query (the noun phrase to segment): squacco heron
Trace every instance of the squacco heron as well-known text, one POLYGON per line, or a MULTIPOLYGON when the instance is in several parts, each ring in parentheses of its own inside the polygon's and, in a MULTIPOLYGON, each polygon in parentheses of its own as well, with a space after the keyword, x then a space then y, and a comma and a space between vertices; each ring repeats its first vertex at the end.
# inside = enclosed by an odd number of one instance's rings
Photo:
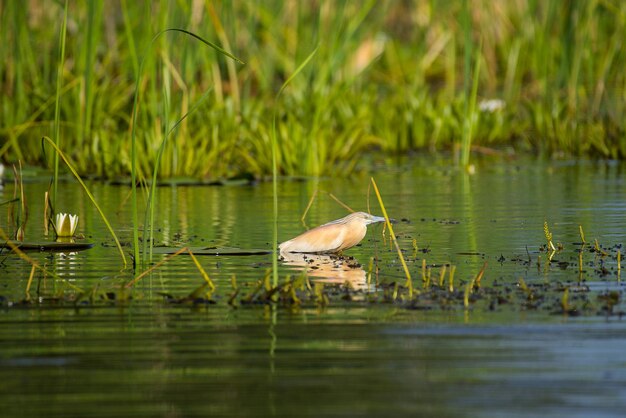
POLYGON ((384 222, 385 218, 368 214, 364 212, 355 212, 340 219, 329 222, 307 231, 292 239, 284 242, 279 245, 279 249, 281 253, 335 253, 352 247, 356 245, 365 237, 367 230, 367 225, 374 223, 384 222))

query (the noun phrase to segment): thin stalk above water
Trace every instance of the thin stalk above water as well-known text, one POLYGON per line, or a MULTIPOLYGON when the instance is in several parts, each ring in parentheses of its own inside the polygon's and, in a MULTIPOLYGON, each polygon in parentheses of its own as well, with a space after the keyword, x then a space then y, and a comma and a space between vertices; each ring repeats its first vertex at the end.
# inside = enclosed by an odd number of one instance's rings
POLYGON ((473 72, 471 75, 472 81, 472 87, 469 97, 466 97, 465 114, 463 124, 461 155, 461 164, 464 168, 468 168, 470 157, 470 150, 472 142, 474 125, 478 122, 475 120, 479 115, 476 110, 477 94, 479 81, 481 57, 480 56, 480 47, 475 55, 475 64, 473 72))

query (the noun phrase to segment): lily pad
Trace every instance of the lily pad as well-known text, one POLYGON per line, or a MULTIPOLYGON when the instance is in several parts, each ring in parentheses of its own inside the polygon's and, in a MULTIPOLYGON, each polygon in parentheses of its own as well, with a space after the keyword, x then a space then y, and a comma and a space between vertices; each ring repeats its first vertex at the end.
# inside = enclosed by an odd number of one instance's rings
POLYGON ((50 251, 54 252, 71 251, 79 251, 92 248, 95 244, 88 242, 53 242, 49 241, 33 242, 25 242, 13 240, 9 241, 0 242, 0 248, 12 250, 12 247, 18 247, 21 251, 50 251))
MULTIPOLYGON (((187 247, 192 251, 194 255, 221 256, 221 255, 236 256, 262 255, 271 254, 271 250, 263 249, 245 249, 230 247, 187 247)), ((173 254, 180 250, 180 248, 170 247, 153 247, 153 254, 173 254)))

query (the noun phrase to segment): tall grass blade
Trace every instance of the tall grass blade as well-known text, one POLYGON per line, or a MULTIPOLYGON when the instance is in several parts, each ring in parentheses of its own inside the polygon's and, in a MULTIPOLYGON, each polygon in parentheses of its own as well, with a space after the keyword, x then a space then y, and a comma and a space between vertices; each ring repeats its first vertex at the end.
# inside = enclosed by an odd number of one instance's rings
POLYGON ((94 97, 94 88, 93 71, 96 60, 96 46, 99 23, 102 16, 102 0, 89 0, 87 3, 87 35, 86 40, 87 44, 84 62, 84 70, 83 74, 84 82, 84 114, 81 114, 82 118, 82 126, 81 133, 79 137, 79 146, 83 146, 84 142, 89 140, 91 132, 94 97))
POLYGON ((480 51, 483 48, 478 48, 475 58, 475 65, 472 77, 472 87, 470 95, 466 100, 466 113, 464 118, 462 138, 461 157, 461 163, 463 167, 467 168, 469 164, 471 147, 474 127, 477 123, 478 114, 476 110, 477 94, 480 72, 480 66, 481 62, 480 51))

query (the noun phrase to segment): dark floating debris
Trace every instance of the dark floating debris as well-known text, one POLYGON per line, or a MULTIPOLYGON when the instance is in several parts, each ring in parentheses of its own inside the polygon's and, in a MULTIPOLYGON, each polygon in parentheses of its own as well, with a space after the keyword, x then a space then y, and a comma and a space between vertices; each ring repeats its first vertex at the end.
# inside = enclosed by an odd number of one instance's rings
POLYGON ((440 224, 445 225, 456 225, 460 224, 460 221, 457 220, 443 219, 439 221, 440 224))

